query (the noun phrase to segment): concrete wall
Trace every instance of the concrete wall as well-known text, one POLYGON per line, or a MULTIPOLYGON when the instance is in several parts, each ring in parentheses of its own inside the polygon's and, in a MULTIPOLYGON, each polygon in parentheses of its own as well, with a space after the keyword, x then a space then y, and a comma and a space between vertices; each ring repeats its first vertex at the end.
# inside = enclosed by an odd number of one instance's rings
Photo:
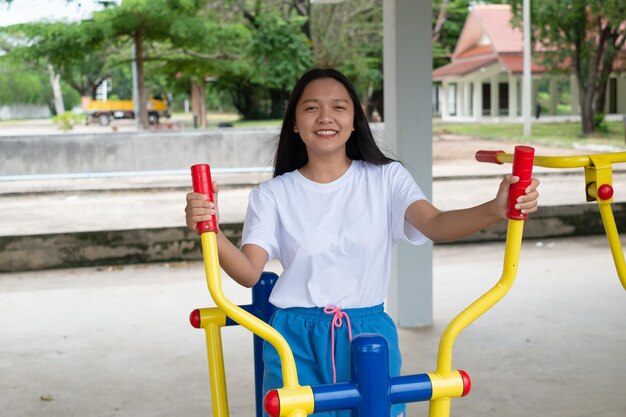
MULTIPOLYGON (((155 262, 198 261, 202 259, 199 237, 184 227, 167 227, 165 228, 101 231, 20 236, 0 236, 0 273, 57 268, 136 263, 155 262)), ((524 229, 524 239, 543 239, 557 237, 583 236, 602 234, 604 231, 597 205, 591 204, 580 204, 563 206, 542 206, 540 211, 526 221, 524 229)), ((461 241, 467 243, 505 240, 507 223, 501 222, 461 241)), ((239 246, 243 227, 241 223, 221 224, 221 232, 239 246)), ((621 225, 626 224, 626 203, 613 203, 613 208, 616 224, 621 225)))
POLYGON ((44 105, 32 105, 24 104, 22 105, 0 106, 0 120, 19 119, 30 119, 47 118, 51 117, 50 109, 44 105))
POLYGON ((130 171, 175 170, 185 169, 196 163, 208 163, 214 168, 259 167, 271 166, 275 142, 278 133, 278 129, 221 129, 212 131, 116 133, 91 135, 77 134, 58 135, 52 136, 0 137, 0 176, 19 175, 64 174, 130 171))

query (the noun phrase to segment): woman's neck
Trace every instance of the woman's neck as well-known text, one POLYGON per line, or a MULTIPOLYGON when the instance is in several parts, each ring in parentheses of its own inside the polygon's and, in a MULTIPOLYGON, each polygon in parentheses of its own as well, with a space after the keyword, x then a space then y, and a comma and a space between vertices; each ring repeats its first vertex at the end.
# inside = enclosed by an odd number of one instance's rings
POLYGON ((334 181, 344 175, 351 165, 352 160, 347 157, 337 160, 309 160, 306 165, 299 169, 299 172, 306 178, 314 182, 321 183, 329 183, 334 181))

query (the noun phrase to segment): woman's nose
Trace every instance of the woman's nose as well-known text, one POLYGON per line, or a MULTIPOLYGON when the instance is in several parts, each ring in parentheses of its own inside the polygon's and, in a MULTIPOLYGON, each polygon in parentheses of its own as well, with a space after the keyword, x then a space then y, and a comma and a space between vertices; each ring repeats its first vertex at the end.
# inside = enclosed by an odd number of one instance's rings
POLYGON ((332 115, 331 115, 329 110, 325 109, 321 109, 319 113, 318 120, 319 122, 323 123, 327 123, 332 121, 332 115))

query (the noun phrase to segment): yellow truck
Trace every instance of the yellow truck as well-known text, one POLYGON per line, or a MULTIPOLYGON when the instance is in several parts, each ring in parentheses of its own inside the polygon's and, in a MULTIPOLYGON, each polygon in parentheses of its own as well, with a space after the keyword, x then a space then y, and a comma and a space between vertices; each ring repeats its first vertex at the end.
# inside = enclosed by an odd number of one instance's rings
MULTIPOLYGON (((87 123, 96 122, 103 126, 108 126, 112 119, 131 119, 135 118, 134 100, 94 100, 87 97, 83 99, 82 107, 87 115, 87 123)), ((154 97, 149 99, 147 103, 148 119, 151 124, 158 124, 161 117, 170 118, 169 101, 164 97, 154 97)))

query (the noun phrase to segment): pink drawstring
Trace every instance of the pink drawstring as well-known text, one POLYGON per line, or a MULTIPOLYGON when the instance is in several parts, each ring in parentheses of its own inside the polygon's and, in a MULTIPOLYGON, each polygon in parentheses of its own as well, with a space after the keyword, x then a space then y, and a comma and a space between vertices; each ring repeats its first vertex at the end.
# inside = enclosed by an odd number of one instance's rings
POLYGON ((336 383, 336 376, 335 353, 335 328, 342 327, 343 323, 343 317, 345 317, 348 328, 349 340, 352 341, 352 336, 350 320, 348 314, 342 311, 341 308, 333 306, 328 306, 324 308, 324 313, 329 315, 333 315, 332 321, 331 332, 331 355, 332 359, 333 379, 333 383, 336 383))

